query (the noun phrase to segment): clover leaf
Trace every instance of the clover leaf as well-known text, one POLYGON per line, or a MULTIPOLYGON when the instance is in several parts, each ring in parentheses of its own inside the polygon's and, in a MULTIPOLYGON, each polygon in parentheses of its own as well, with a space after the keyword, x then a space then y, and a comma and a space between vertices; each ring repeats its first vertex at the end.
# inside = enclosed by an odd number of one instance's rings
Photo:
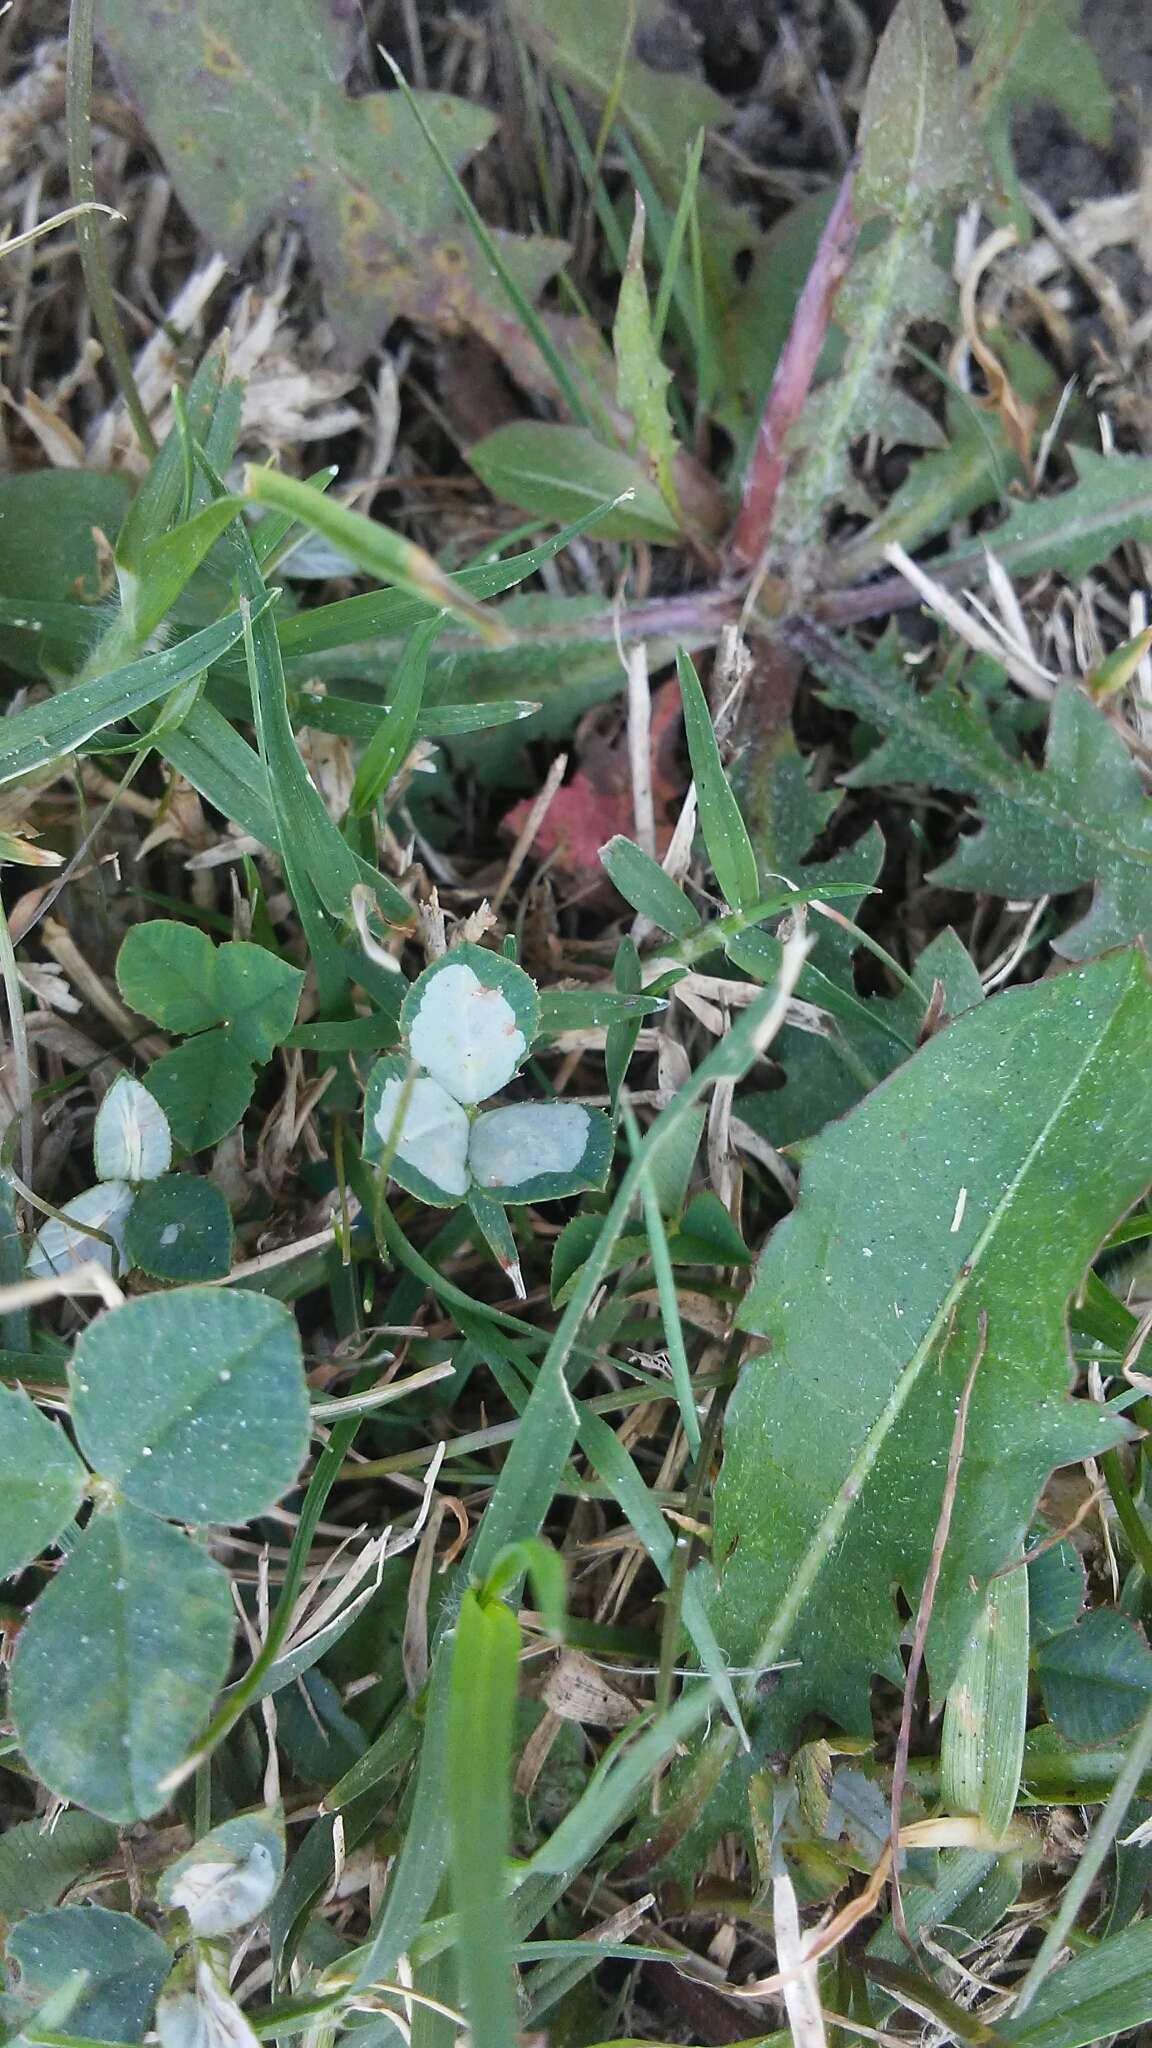
POLYGON ((400 1014, 405 1050, 378 1060, 369 1077, 365 1108, 364 1154, 421 1201, 446 1207, 468 1199, 489 1214, 492 1206, 561 1198, 605 1182, 612 1155, 612 1129, 604 1115, 572 1101, 530 1102, 481 1111, 478 1106, 506 1087, 519 1071, 541 1032, 541 1002, 533 979, 507 958, 473 945, 460 945, 425 970, 409 991, 400 1014))

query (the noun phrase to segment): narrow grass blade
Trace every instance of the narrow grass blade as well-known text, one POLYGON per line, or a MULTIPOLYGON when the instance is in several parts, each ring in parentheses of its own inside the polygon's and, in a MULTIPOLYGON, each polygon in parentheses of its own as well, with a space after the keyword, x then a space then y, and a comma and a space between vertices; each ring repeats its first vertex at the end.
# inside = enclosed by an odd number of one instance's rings
POLYGON ((136 645, 145 641, 159 627, 226 527, 242 511, 239 499, 226 497, 210 502, 168 532, 151 538, 140 551, 138 570, 121 569, 120 582, 122 608, 120 628, 136 645))
POLYGON ((360 762, 355 779, 349 807, 353 816, 367 815, 403 765, 415 739, 425 690, 429 652, 442 623, 438 618, 412 632, 399 663, 390 702, 360 762))
POLYGON ((418 98, 412 93, 401 70, 385 50, 380 51, 415 118, 491 271, 499 280, 517 317, 540 351, 573 418, 582 425, 591 425, 587 406, 563 356, 545 323, 505 263, 500 247, 482 219, 425 116, 418 98))
MULTIPOLYGON (((280 638, 284 659, 304 658, 376 639, 399 638, 428 617, 432 602, 394 589, 362 594, 321 606, 280 622, 280 638)), ((606 502, 561 528, 545 542, 505 559, 476 561, 455 574, 454 583, 471 597, 482 599, 500 595, 526 581, 584 533, 595 528, 614 507, 606 502)))
POLYGON ((600 849, 599 857, 610 880, 629 904, 661 929, 681 938, 700 931, 701 919, 686 894, 651 856, 623 835, 617 835, 600 849))
POLYGON ((760 888, 756 857, 721 758, 706 697, 690 655, 683 649, 678 651, 677 662, 687 742, 697 792, 701 830, 715 876, 727 902, 736 910, 744 910, 758 900, 760 888))
MULTIPOLYGON (((640 1189, 645 1227, 658 1294, 670 1367, 685 1436, 694 1457, 698 1455, 701 1443, 700 1425, 691 1384, 691 1375, 677 1299, 676 1283, 663 1219, 649 1162, 641 1172, 640 1189)), ((635 1157, 639 1145, 639 1132, 634 1113, 625 1103, 624 1124, 635 1157)))
MULTIPOLYGON (((1027 2030, 1018 2023, 1039 1993, 1059 1955, 1122 1826, 1152 1755, 1152 1709, 1150 1705, 1132 1738, 1125 1760, 1108 1801, 1097 1819, 1072 1876, 1064 1890, 1043 1941, 1024 1978, 1013 2012, 1013 2039, 1028 2039, 1027 2030)), ((1096 2033, 1076 2037, 1081 2043, 1101 2038, 1096 2033)), ((1049 1994, 1043 2004, 1051 2011, 1053 1998, 1049 1994)), ((1056 1990, 1057 2011, 1063 1999, 1056 1990)))
POLYGON ((291 516, 322 536, 376 578, 472 624, 484 640, 493 646, 510 645, 511 637, 505 627, 445 574, 431 556, 403 536, 344 505, 334 502, 312 486, 272 469, 249 465, 244 474, 244 493, 254 501, 291 516))
POLYGON ((758 998, 698 1067, 646 1135, 622 1177, 621 1184, 545 1354, 525 1414, 490 1501, 470 1561, 474 1575, 482 1578, 505 1545, 538 1531, 571 1452, 579 1421, 566 1374, 582 1327, 598 1289, 609 1268, 612 1252, 637 1196, 647 1163, 674 1139, 680 1124, 716 1080, 742 1078, 782 1023, 790 995, 806 954, 808 941, 794 937, 787 946, 777 989, 758 998))
MULTIPOLYGON (((292 514, 267 512, 251 534, 254 555, 262 571, 268 571, 276 561, 282 560, 296 543, 298 537, 295 532, 297 523, 292 514)), ((309 486, 323 493, 335 480, 339 469, 334 465, 328 465, 304 480, 309 486)))
POLYGON ((684 181, 663 255, 662 272, 652 319, 653 338, 657 347, 661 345, 673 294, 679 295, 678 287, 682 252, 689 221, 696 203, 696 192, 702 160, 705 130, 701 127, 688 151, 684 181))
POLYGON ((435 1658, 425 1700, 423 1743, 403 1843, 392 1869, 383 1907, 368 1943, 357 1952, 353 1989, 362 1989, 391 1974, 400 1956, 406 1954, 432 1906, 441 1879, 448 1850, 448 1820, 444 1802, 452 1707, 452 1658, 441 1651, 435 1658))
MULTIPOLYGON (((173 688, 203 673, 242 637, 245 621, 235 612, 169 649, 154 653, 89 682, 74 684, 49 702, 36 705, 3 721, 0 731, 0 785, 41 770, 54 759, 73 752, 98 733, 167 695, 173 688)), ((270 598, 262 589, 260 611, 265 611, 270 598)))
POLYGON ((510 1774, 520 1635, 516 1617, 499 1597, 486 1599, 471 1589, 464 1595, 456 1625, 449 1716, 446 1789, 450 1821, 452 1892, 457 1917, 459 1968, 471 2039, 477 2048, 507 2048, 517 2034, 517 2005, 506 1894, 511 1815, 510 1774))

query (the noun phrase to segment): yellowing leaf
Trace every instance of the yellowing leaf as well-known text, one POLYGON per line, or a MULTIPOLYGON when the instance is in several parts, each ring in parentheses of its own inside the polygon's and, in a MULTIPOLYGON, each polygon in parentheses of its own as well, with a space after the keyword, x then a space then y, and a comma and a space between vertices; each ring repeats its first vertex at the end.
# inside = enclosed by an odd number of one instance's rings
MULTIPOLYGON (((450 190, 401 94, 375 91, 353 99, 343 89, 355 52, 356 11, 331 0, 277 0, 275 11, 221 0, 100 0, 103 44, 162 155, 182 203, 210 244, 236 261, 271 218, 289 218, 304 228, 330 311, 351 359, 368 352, 394 318, 404 317, 452 331, 472 327, 498 348, 516 346, 519 323, 484 261, 460 224, 450 190)), ((488 141, 495 123, 486 110, 445 94, 423 94, 420 104, 449 158, 459 167, 488 141)), ((563 245, 538 237, 500 236, 503 256, 525 293, 534 296, 563 259, 563 245)))

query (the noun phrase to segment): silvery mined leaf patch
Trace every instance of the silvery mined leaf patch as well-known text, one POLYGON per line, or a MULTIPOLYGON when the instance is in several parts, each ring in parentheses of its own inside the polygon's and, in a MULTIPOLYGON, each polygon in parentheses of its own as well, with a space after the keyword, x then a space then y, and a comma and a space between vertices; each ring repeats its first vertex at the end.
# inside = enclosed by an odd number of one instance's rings
MULTIPOLYGON (((156 2009, 156 2029, 162 2048, 258 2048, 258 2039, 245 2015, 216 1976, 208 1962, 201 1956, 196 1959, 194 1982, 167 1989, 158 2001, 156 2009)), ((192 1966, 190 1962, 185 1968, 190 1976, 192 1966)))
POLYGON ((239 1816, 212 1830, 163 1873, 157 1890, 161 1905, 186 1911, 195 1935, 209 1937, 236 1931, 262 1914, 272 1899, 284 1868, 283 1832, 266 1812, 239 1816))
POLYGON ((612 1130, 604 1115, 576 1103, 554 1102, 512 1105, 484 1113, 472 1125, 467 1161, 475 1184, 507 1203, 522 1203, 563 1197, 605 1183, 612 1152, 612 1130))
POLYGON ((172 1140, 167 1118, 159 1103, 142 1084, 126 1073, 119 1076, 105 1096, 96 1117, 94 1129, 94 1156, 97 1175, 103 1181, 118 1179, 134 1183, 156 1179, 166 1173, 172 1161, 172 1140))
POLYGON ((535 984, 524 971, 498 954, 470 945, 458 947, 426 969, 413 986, 403 1006, 401 1021, 415 1062, 460 1103, 473 1106, 504 1088, 521 1066, 539 1029, 539 1005, 535 984))
POLYGON ((470 1127, 466 1111, 435 1079, 415 1073, 401 1055, 381 1059, 371 1071, 366 1099, 364 1145, 365 1158, 375 1163, 386 1162, 390 1175, 418 1199, 442 1207, 464 1198, 469 1186, 467 1155, 470 1127))
POLYGON ((90 1232, 97 1229, 112 1239, 117 1251, 122 1254, 124 1228, 134 1200, 134 1190, 122 1179, 108 1179, 80 1193, 64 1205, 59 1218, 50 1218, 36 1234, 28 1255, 27 1274, 36 1279, 74 1271, 85 1264, 96 1263, 111 1273, 113 1260, 112 1246, 90 1232))

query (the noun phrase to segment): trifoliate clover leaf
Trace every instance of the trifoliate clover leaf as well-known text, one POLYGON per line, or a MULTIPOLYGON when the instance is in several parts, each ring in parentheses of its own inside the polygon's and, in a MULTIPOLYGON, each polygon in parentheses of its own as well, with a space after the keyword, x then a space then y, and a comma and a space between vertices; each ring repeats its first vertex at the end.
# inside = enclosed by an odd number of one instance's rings
POLYGON ((378 1060, 369 1078, 365 1109, 364 1155, 420 1199, 443 1207, 474 1197, 481 1231, 511 1272, 515 1247, 494 1212, 506 1204, 561 1198, 605 1182, 612 1155, 612 1129, 605 1117, 575 1102, 527 1103, 476 1113, 477 1106, 510 1082, 530 1050, 540 1028, 540 1000, 532 978, 503 956, 465 944, 430 966, 411 987, 400 1014, 409 1052, 378 1060))

